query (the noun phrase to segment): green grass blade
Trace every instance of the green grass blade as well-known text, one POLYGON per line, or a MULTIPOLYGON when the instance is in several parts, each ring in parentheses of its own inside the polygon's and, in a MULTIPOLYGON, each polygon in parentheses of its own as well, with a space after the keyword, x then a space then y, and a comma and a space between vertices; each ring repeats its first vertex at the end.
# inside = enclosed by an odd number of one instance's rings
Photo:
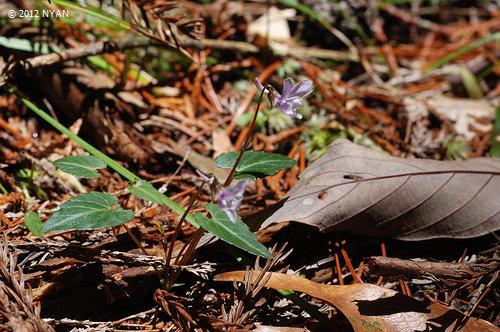
POLYGON ((471 99, 479 99, 483 97, 483 94, 479 85, 479 83, 477 79, 468 69, 463 66, 459 66, 458 68, 460 76, 461 76, 463 84, 468 94, 471 99))
POLYGON ((353 16, 342 8, 339 3, 338 0, 330 0, 336 7, 337 9, 341 14, 354 28, 358 34, 363 40, 366 44, 366 45, 373 46, 373 44, 368 35, 362 28, 358 22, 357 18, 353 16))
POLYGON ((496 40, 500 40, 500 32, 498 32, 488 35, 474 42, 459 49, 440 59, 433 64, 422 72, 423 75, 451 61, 457 57, 463 54, 468 52, 473 49, 481 46, 486 43, 490 41, 496 40))
POLYGON ((320 16, 313 10, 310 8, 299 3, 298 0, 279 0, 280 3, 286 6, 288 6, 296 9, 310 16, 316 20, 327 29, 329 30, 333 28, 332 25, 320 16))
POLYGON ((133 29, 132 25, 131 25, 120 18, 107 14, 105 14, 95 9, 83 7, 73 2, 62 0, 53 0, 52 3, 78 11, 83 13, 100 19, 107 22, 115 25, 123 30, 131 31, 133 29))

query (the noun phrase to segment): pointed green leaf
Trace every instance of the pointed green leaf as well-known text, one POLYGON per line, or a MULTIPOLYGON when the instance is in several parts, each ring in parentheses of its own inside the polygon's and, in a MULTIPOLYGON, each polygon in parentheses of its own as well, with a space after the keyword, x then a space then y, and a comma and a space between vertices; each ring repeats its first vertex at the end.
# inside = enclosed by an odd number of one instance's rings
POLYGON ((71 230, 95 230, 100 228, 111 227, 125 223, 134 218, 134 212, 130 210, 121 210, 123 209, 112 210, 112 207, 117 204, 118 199, 110 194, 97 192, 91 192, 74 197, 67 202, 61 205, 60 209, 52 214, 51 218, 44 223, 42 228, 44 232, 62 231, 71 230))
POLYGON ((29 211, 24 217, 24 223, 25 225, 34 236, 36 236, 40 237, 44 235, 44 233, 42 230, 42 226, 43 224, 38 214, 35 212, 29 211))
POLYGON ((199 212, 195 214, 195 219, 203 228, 217 236, 221 239, 237 247, 247 251, 253 254, 267 258, 272 258, 273 256, 269 253, 264 245, 260 243, 253 233, 249 229, 247 225, 242 221, 240 216, 237 216, 236 224, 232 222, 226 212, 220 208, 217 204, 207 203, 204 207, 211 214, 213 219, 210 219, 199 212))
POLYGON ((53 164, 65 172, 77 176, 85 178, 97 178, 101 175, 94 171, 95 169, 106 168, 106 163, 102 160, 94 156, 71 156, 59 159, 53 162, 53 164))
MULTIPOLYGON (((255 179, 275 174, 280 170, 287 169, 295 165, 297 162, 293 159, 277 154, 262 152, 245 151, 236 169, 235 178, 238 179, 246 178, 255 179)), ((232 168, 238 156, 238 152, 231 152, 227 153, 223 153, 216 158, 216 165, 221 168, 232 168)))

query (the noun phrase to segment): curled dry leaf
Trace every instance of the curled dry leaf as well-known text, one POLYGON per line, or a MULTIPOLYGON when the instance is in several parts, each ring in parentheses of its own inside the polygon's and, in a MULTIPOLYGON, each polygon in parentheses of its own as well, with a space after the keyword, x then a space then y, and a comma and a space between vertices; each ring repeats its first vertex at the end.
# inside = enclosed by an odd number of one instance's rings
POLYGON ((374 236, 392 236, 404 240, 421 240, 444 237, 455 238, 469 238, 481 236, 500 229, 500 158, 479 158, 462 161, 443 161, 416 159, 401 159, 354 144, 344 139, 337 139, 329 148, 327 153, 308 167, 302 175, 300 180, 283 201, 251 219, 250 224, 254 224, 267 217, 261 227, 285 221, 297 221, 318 227, 322 231, 346 230, 358 234, 374 236))
MULTIPOLYGON (((389 332, 424 331, 460 331, 464 332, 489 331, 500 331, 495 325, 483 320, 466 316, 460 312, 437 303, 430 303, 417 300, 392 290, 369 284, 331 285, 320 284, 298 276, 268 272, 269 279, 264 286, 277 289, 287 289, 306 293, 337 307, 349 320, 355 331, 385 331, 389 332)), ((244 281, 246 271, 234 271, 217 275, 214 279, 224 281, 244 281)), ((251 274, 251 280, 255 281, 259 273, 258 272, 251 274)))

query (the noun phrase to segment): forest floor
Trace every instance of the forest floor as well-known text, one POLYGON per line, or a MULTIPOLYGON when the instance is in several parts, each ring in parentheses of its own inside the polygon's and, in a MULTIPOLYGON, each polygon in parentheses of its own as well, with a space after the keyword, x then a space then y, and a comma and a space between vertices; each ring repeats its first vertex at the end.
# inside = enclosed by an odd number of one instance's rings
POLYGON ((0 327, 1 331, 420 331, 500 331, 500 236, 500 155, 500 5, 499 1, 307 0, 201 1, 65 0, 0 0, 0 327), (260 159, 260 169, 244 160, 235 175, 257 177, 246 187, 235 224, 220 202, 222 190, 243 186, 244 181, 222 188, 231 170, 215 166, 216 156, 244 149, 272 153, 289 166, 260 159), (91 176, 75 176, 56 167, 53 161, 70 156, 98 155, 100 151, 112 159, 101 166, 84 166, 91 176), (299 105, 296 117, 287 115, 284 100, 299 105), (261 93, 253 80, 257 77, 270 92, 258 104, 261 93), (73 133, 88 142, 98 153, 67 136, 73 133), (203 228, 216 233, 224 242, 198 228, 204 219, 212 223, 203 228), (53 127, 53 118, 72 132, 67 135, 53 127), (210 187, 197 170, 210 177, 210 187), (294 91, 285 86, 291 82, 298 84, 294 91))

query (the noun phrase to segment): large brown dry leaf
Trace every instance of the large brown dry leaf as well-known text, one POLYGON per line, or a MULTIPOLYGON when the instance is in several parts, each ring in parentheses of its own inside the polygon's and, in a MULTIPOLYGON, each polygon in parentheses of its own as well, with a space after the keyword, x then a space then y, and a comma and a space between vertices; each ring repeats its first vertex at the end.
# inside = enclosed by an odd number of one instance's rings
POLYGON ((363 235, 390 236, 405 240, 420 240, 443 237, 458 238, 468 238, 480 236, 500 229, 500 159, 492 158, 480 158, 463 161, 442 161, 415 159, 400 159, 359 146, 344 139, 337 139, 329 148, 327 153, 307 168, 296 185, 279 205, 252 219, 262 218, 264 214, 270 215, 261 227, 284 221, 297 221, 316 226, 323 231, 344 230, 363 235))
MULTIPOLYGON (((430 303, 419 301, 390 289, 368 284, 334 285, 319 284, 307 279, 296 276, 277 273, 267 273, 267 277, 271 277, 264 286, 279 289, 287 289, 306 293, 335 306, 348 318, 355 331, 385 331, 389 332, 424 331, 459 331, 466 332, 489 331, 500 331, 498 327, 484 320, 473 318, 468 318, 460 312, 449 308, 438 303, 430 303)), ((217 275, 214 279, 225 281, 244 281, 246 271, 235 271, 217 275)), ((252 273, 250 278, 254 282, 259 273, 252 273)))

